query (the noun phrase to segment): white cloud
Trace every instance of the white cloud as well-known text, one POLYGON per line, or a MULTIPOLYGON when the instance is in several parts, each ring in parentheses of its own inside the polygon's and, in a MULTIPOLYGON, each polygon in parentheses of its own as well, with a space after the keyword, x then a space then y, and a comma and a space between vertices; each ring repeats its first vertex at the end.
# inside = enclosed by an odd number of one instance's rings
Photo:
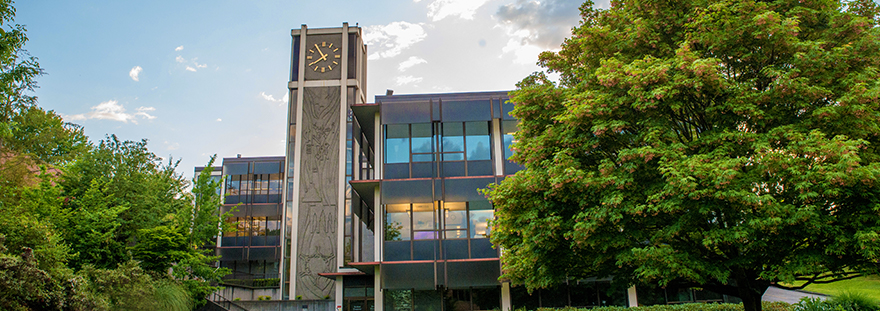
POLYGON ((177 62, 185 65, 185 70, 193 72, 195 72, 200 68, 207 68, 208 66, 207 64, 201 63, 201 64, 197 62, 198 58, 198 57, 187 60, 186 59, 179 55, 175 58, 176 63, 177 62))
POLYGON ((427 16, 433 20, 431 21, 438 21, 451 16, 457 16, 461 18, 470 20, 474 18, 474 15, 477 9, 490 0, 435 0, 427 5, 428 11, 427 16))
POLYGON ((184 46, 181 45, 181 46, 176 47, 175 50, 176 51, 180 51, 184 49, 184 46))
POLYGON ((135 66, 130 70, 129 75, 134 81, 139 81, 139 73, 143 71, 142 67, 138 66, 135 66))
POLYGON ((171 143, 167 141, 164 141, 164 145, 165 145, 167 150, 175 150, 179 149, 180 146, 179 143, 171 143))
MULTIPOLYGON (((525 64, 535 64, 539 53, 544 50, 558 50, 566 37, 571 36, 571 28, 580 21, 579 10, 579 2, 567 0, 518 0, 514 3, 500 6, 495 15, 500 22, 497 27, 504 29, 509 37, 508 43, 502 50, 504 54, 511 53, 515 56, 515 62, 525 64)), ((597 1, 599 6, 608 1, 597 1)))
POLYGON ((64 116, 65 119, 70 120, 102 119, 107 120, 119 121, 127 123, 131 120, 133 124, 137 124, 137 119, 139 118, 151 120, 157 118, 154 116, 149 114, 148 112, 156 111, 154 107, 140 107, 136 109, 137 112, 133 114, 126 113, 126 109, 115 100, 108 100, 110 101, 103 102, 95 106, 91 107, 92 111, 84 114, 80 114, 64 116))
POLYGON ((521 64, 534 64, 538 61, 538 56, 544 49, 538 46, 530 44, 524 42, 522 38, 528 35, 528 30, 521 30, 509 34, 511 37, 502 49, 502 53, 505 54, 512 53, 514 56, 514 62, 521 64))
POLYGON ((406 76, 399 76, 395 78, 396 85, 400 86, 403 85, 413 83, 418 83, 422 81, 424 79, 421 77, 408 76, 410 75, 406 76))
POLYGON ((416 65, 426 63, 428 62, 426 60, 415 56, 411 56, 406 60, 400 63, 398 69, 398 70, 402 72, 416 65))
POLYGON ((278 102, 280 106, 286 103, 287 103, 289 98, 289 94, 287 93, 280 99, 275 99, 273 95, 269 94, 267 94, 264 92, 260 92, 260 97, 264 99, 265 100, 272 102, 278 102))
POLYGON ((393 57, 399 55, 402 51, 419 42, 425 39, 427 35, 421 24, 415 24, 402 21, 397 22, 393 22, 387 25, 367 26, 365 30, 365 42, 374 52, 367 58, 370 60, 393 57))
POLYGON ((218 122, 221 122, 222 120, 223 119, 219 118, 215 120, 218 122))

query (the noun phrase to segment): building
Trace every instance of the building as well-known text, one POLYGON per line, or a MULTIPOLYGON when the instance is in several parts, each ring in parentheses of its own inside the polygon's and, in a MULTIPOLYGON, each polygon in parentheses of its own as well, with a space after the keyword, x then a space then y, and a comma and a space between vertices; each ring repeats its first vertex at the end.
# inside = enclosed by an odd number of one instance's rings
MULTIPOLYGON (((609 280, 578 280, 555 289, 527 293, 523 288, 499 281, 501 252, 489 242, 494 211, 491 203, 478 191, 522 168, 509 160, 517 122, 509 113, 514 109, 506 92, 485 92, 397 95, 390 91, 369 104, 366 100, 366 50, 362 38, 362 29, 345 24, 340 28, 292 29, 292 38, 287 145, 286 157, 224 158, 223 169, 226 202, 222 211, 232 211, 239 230, 217 239, 221 265, 234 271, 226 284, 253 297, 270 296, 275 300, 334 300, 337 311, 481 310, 573 306, 637 305, 636 289, 610 292, 609 280)), ((666 290, 645 289, 656 302, 688 301, 669 297, 666 290)), ((689 290, 690 299, 720 300, 685 288, 674 292, 679 297, 689 290)), ((231 299, 236 294, 228 290, 224 294, 231 299)))

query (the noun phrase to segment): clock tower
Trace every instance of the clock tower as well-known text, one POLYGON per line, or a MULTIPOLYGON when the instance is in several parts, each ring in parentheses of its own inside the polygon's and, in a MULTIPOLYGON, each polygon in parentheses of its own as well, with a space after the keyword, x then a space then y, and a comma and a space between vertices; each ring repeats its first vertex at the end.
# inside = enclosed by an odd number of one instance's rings
POLYGON ((363 43, 362 29, 343 23, 342 27, 309 29, 306 25, 291 31, 292 38, 290 79, 288 83, 289 97, 288 131, 286 149, 286 177, 282 253, 282 291, 286 298, 321 299, 328 296, 335 297, 338 286, 333 280, 317 275, 321 273, 333 273, 343 266, 344 245, 342 232, 344 223, 346 200, 350 200, 346 175, 346 144, 350 105, 365 103, 366 77, 366 47, 363 43))

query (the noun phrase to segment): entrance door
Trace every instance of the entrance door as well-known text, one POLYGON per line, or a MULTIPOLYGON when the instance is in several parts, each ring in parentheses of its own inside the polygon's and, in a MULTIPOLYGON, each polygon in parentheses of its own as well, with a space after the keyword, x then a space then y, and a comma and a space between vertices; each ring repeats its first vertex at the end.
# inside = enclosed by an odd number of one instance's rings
POLYGON ((344 301, 344 311, 374 311, 374 299, 371 297, 347 297, 344 301))

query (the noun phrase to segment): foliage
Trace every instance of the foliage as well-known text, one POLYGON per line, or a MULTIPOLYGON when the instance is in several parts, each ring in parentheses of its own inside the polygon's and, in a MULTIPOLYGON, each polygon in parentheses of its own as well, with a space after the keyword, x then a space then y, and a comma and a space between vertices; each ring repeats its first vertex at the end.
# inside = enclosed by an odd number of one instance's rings
POLYGON ((511 98, 517 104, 513 114, 521 121, 513 159, 526 168, 486 192, 497 208, 492 241, 505 250, 503 277, 532 288, 549 287, 571 278, 614 276, 615 286, 625 287, 635 283, 680 283, 742 298, 747 311, 761 310, 760 297, 768 286, 782 282, 834 280, 877 271, 880 248, 880 44, 876 4, 871 1, 736 1, 732 0, 662 1, 620 0, 606 10, 582 6, 583 20, 558 52, 542 52, 539 64, 562 77, 558 86, 539 73, 522 80, 511 98))
MULTIPOLYGON (((841 295, 847 293, 859 293, 876 300, 880 301, 880 276, 872 275, 873 276, 868 276, 839 281, 825 284, 811 284, 805 287, 804 290, 823 294, 831 296, 841 295)), ((798 286, 805 282, 802 281, 800 282, 796 282, 791 286, 798 286)))
POLYGON ((839 295, 832 297, 831 302, 847 311, 876 311, 880 310, 880 302, 874 299, 870 298, 863 294, 857 293, 844 293, 839 295))
MULTIPOLYGON (((658 305, 631 307, 613 306, 589 308, 590 309, 583 308, 567 307, 555 309, 551 308, 540 308, 537 310, 544 311, 556 310, 559 311, 584 311, 588 310, 595 311, 743 311, 743 304, 717 303, 688 303, 686 304, 664 305, 658 305)), ((795 311, 794 306, 783 302, 762 302, 764 310, 773 311, 795 311)), ((515 311, 528 311, 524 308, 520 308, 515 311)))
POLYGON ((24 154, 28 155, 40 163, 59 165, 70 162, 78 155, 88 150, 89 144, 81 126, 63 121, 61 117, 52 111, 46 111, 39 107, 32 106, 21 109, 11 116, 9 122, 4 125, 5 130, 0 130, 0 145, 18 154, 24 154))
POLYGON ((94 293, 111 309, 118 310, 190 310, 192 306, 190 297, 185 289, 177 282, 163 277, 155 278, 146 271, 140 268, 136 261, 128 261, 113 269, 98 269, 88 265, 84 266, 81 272, 94 293))
POLYGON ((34 106, 36 102, 36 96, 26 95, 37 87, 35 78, 43 73, 35 57, 30 56, 24 48, 24 44, 28 41, 25 27, 17 24, 11 24, 16 13, 11 0, 0 0, 0 22, 3 28, 0 32, 0 123, 6 123, 17 113, 23 109, 34 106))

